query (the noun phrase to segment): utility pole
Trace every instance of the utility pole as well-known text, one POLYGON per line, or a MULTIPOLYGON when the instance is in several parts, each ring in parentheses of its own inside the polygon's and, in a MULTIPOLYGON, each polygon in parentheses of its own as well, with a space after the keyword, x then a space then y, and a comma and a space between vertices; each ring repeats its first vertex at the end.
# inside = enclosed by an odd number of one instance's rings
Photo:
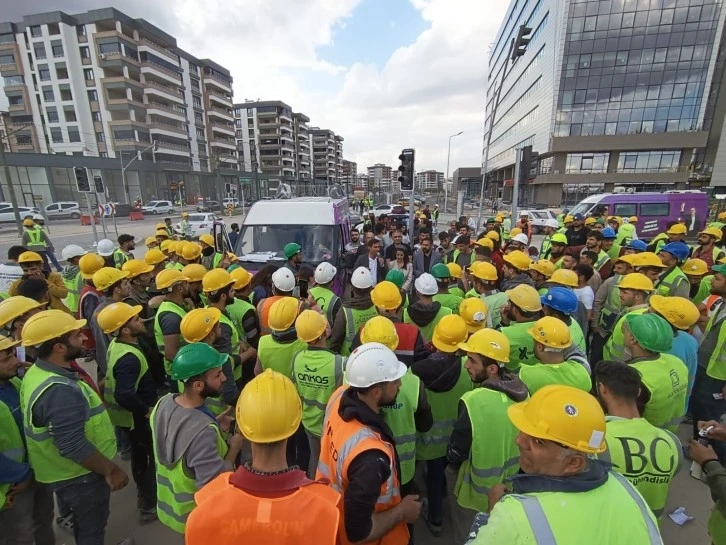
POLYGON ((18 232, 18 236, 22 238, 23 230, 22 222, 20 216, 17 199, 11 177, 9 166, 6 159, 4 144, 2 140, 7 140, 9 146, 9 136, 31 126, 33 124, 29 124, 21 127, 12 132, 0 137, 0 163, 3 168, 3 172, 7 185, 11 203, 12 205, 16 224, 18 232))
MULTIPOLYGON (((448 184, 450 160, 451 144, 451 139, 464 133, 462 131, 457 132, 459 133, 449 136, 448 144, 447 163, 446 172, 446 176, 444 180, 444 190, 445 194, 444 211, 445 214, 447 211, 448 197, 448 184)), ((437 195, 437 203, 438 201, 438 193, 437 195)))

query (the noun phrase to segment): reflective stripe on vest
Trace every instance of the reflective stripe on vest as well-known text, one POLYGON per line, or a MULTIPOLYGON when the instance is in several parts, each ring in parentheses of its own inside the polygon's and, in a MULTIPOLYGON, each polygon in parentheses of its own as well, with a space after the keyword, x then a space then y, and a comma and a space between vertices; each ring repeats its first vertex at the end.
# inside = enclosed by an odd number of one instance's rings
POLYGON ((675 267, 659 282, 655 288, 657 294, 664 296, 669 296, 674 287, 683 282, 688 283, 688 279, 679 267, 675 267))
POLYGON ((620 301, 618 284, 622 276, 617 274, 612 277, 614 281, 608 286, 607 295, 602 308, 598 324, 600 330, 606 333, 612 332, 619 314, 622 309, 622 305, 620 301))
MULTIPOLYGON (((717 326, 719 328, 716 348, 709 358, 706 370, 707 375, 718 380, 726 380, 726 319, 722 319, 717 326)), ((714 312, 709 321, 703 335, 704 340, 710 333, 713 327, 715 318, 724 316, 718 312, 714 312)))
POLYGON ((27 230, 29 238, 29 242, 28 246, 41 246, 46 249, 47 244, 43 238, 43 232, 41 228, 37 225, 32 228, 27 230))
POLYGON ((318 305, 325 314, 328 321, 331 326, 334 322, 335 316, 332 314, 339 300, 339 297, 329 289, 320 286, 316 286, 309 289, 309 293, 313 295, 318 305))
MULTIPOLYGON (((0 401, 0 428, 2 432, 0 435, 0 454, 18 463, 24 462, 26 458, 26 450, 22 435, 20 430, 10 408, 4 403, 0 401)), ((0 484, 0 511, 5 503, 7 493, 13 484, 11 483, 0 484)), ((21 389, 21 381, 16 377, 10 379, 10 383, 19 393, 21 389)))
POLYGON ((688 371, 685 365, 678 357, 663 353, 653 359, 637 361, 630 364, 640 372, 642 382, 650 393, 650 398, 644 409, 643 415, 652 425, 675 432, 684 414, 688 381, 688 371))
POLYGON ((292 378, 292 368, 294 355, 299 352, 307 348, 307 344, 296 338, 292 342, 283 343, 276 341, 272 335, 268 335, 260 338, 258 345, 257 356, 263 370, 270 369, 280 373, 289 378, 292 378))
MULTIPOLYGON (((159 322, 161 315, 166 312, 170 312, 177 315, 182 319, 187 313, 185 309, 173 302, 165 300, 160 305, 157 311, 154 322, 154 329, 156 345, 163 358, 165 371, 168 376, 171 376, 171 361, 166 358, 165 353, 165 346, 164 335, 159 322)), ((180 333, 178 336, 178 349, 187 344, 180 333)))
POLYGON ((408 369, 401 379, 401 386, 394 402, 381 408, 381 413, 385 421, 389 426, 395 438, 395 448, 398 454, 401 468, 401 483, 406 484, 414 478, 416 459, 415 455, 416 449, 416 428, 414 415, 418 407, 421 380, 408 369))
POLYGON ((626 311, 620 316, 619 314, 611 335, 606 342, 603 348, 603 357, 608 360, 625 361, 626 357, 625 339, 623 327, 625 323, 626 316, 630 314, 637 315, 645 313, 648 309, 647 304, 642 307, 634 310, 626 311))
POLYGON ((124 263, 130 259, 130 258, 124 251, 119 248, 116 248, 113 253, 115 267, 120 269, 124 263))
POLYGON ((604 251, 600 250, 597 261, 594 265, 594 269, 598 271, 600 271, 603 266, 610 260, 610 256, 604 251))
POLYGON ((340 351, 341 355, 346 356, 350 355, 350 348, 352 343, 355 338, 356 334, 365 323, 378 315, 376 308, 373 305, 367 309, 353 309, 346 306, 342 306, 346 325, 346 336, 340 351))
POLYGON ((249 311, 253 311, 256 316, 256 309, 254 305, 248 301, 240 298, 235 298, 235 300, 232 304, 227 306, 225 310, 229 315, 241 336, 248 340, 258 335, 258 330, 254 329, 249 331, 245 331, 243 323, 243 318, 249 311))
POLYGON ((139 373, 135 381, 134 390, 138 390, 139 384, 142 378, 149 370, 148 364, 145 356, 137 346, 131 344, 119 342, 115 337, 109 344, 107 351, 107 373, 105 378, 103 394, 103 399, 108 411, 112 423, 116 426, 132 429, 134 429, 133 414, 117 404, 115 397, 116 379, 114 374, 115 366, 121 358, 129 353, 133 354, 139 360, 140 368, 139 373))
POLYGON ((292 361, 292 380, 295 385, 302 402, 302 423, 307 431, 317 436, 322 434, 324 416, 328 401, 337 388, 342 384, 345 358, 326 350, 304 350, 295 354, 292 361))
POLYGON ((78 314, 80 298, 80 294, 83 288, 84 284, 81 273, 79 271, 74 277, 70 278, 63 277, 63 283, 68 290, 68 294, 63 301, 64 303, 74 315, 78 314))

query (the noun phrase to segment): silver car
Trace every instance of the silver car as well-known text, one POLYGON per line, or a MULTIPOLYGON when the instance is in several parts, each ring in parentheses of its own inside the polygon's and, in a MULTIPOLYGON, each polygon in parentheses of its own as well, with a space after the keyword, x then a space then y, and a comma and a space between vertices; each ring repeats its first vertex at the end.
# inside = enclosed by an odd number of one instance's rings
POLYGON ((72 201, 62 201, 49 204, 44 209, 44 216, 48 218, 63 218, 68 217, 72 219, 79 219, 82 214, 79 203, 72 201))

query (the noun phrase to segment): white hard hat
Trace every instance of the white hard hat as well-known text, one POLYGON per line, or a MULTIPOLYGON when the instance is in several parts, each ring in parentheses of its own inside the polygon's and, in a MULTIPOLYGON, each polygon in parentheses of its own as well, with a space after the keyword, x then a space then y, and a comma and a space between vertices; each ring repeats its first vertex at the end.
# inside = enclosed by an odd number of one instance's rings
POLYGON ((553 219, 549 219, 545 221, 545 226, 557 229, 558 227, 559 229, 559 223, 557 220, 553 219))
POLYGON ((361 266, 354 270, 351 279, 351 283, 355 288, 362 289, 367 289, 372 287, 374 283, 373 277, 369 269, 361 266))
POLYGON ((366 388, 378 383, 392 382, 401 378, 407 371, 406 365, 399 361, 394 352, 383 344, 376 342, 369 342, 361 345, 352 352, 346 364, 345 377, 348 384, 353 387, 366 388))
POLYGON ((286 267, 281 267, 272 274, 272 282, 275 288, 276 288, 280 291, 287 292, 292 292, 296 283, 295 278, 291 270, 286 267))
POLYGON ((87 254, 88 252, 78 245, 72 244, 63 248, 61 255, 63 259, 67 261, 75 257, 79 257, 87 254))
POLYGON ((115 250, 115 246, 114 242, 108 239, 103 239, 98 242, 97 248, 97 252, 100 256, 105 257, 111 256, 115 250))
POLYGON ((423 273, 414 283, 416 289, 421 295, 428 296, 432 296, 438 294, 438 286, 436 280, 432 275, 427 273, 423 273))
POLYGON ((334 266, 327 262, 323 262, 319 264, 315 270, 314 277, 316 284, 326 284, 332 281, 336 274, 338 270, 334 266))
POLYGON ((35 220, 45 220, 44 216, 43 216, 40 214, 33 214, 32 219, 35 220))
POLYGON ((526 245, 530 243, 529 242, 528 236, 522 233, 520 233, 516 235, 510 240, 521 243, 526 245))

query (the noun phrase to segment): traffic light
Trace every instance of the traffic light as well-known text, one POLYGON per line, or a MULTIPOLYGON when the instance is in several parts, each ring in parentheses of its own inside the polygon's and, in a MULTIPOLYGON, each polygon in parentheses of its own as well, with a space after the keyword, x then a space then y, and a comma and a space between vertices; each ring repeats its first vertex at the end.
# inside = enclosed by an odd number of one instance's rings
POLYGON ((539 154, 540 153, 532 151, 532 146, 527 146, 522 149, 522 154, 519 172, 519 179, 521 184, 525 184, 537 177, 538 172, 539 154))
POLYGON ((413 190, 414 184, 414 171, 415 149, 408 148, 403 150, 399 157, 401 164, 398 168, 400 174, 398 179, 402 191, 413 190))
POLYGON ((74 173, 77 185, 77 190, 80 192, 91 192, 89 178, 87 169, 84 167, 74 167, 74 173))
POLYGON ((525 54, 527 46, 530 41, 530 36, 533 29, 524 25, 519 26, 517 36, 513 41, 511 59, 514 62, 519 57, 525 54))
POLYGON ((98 194, 103 194, 105 193, 105 189, 104 184, 102 177, 97 175, 98 176, 94 176, 93 181, 94 179, 95 192, 98 194))

